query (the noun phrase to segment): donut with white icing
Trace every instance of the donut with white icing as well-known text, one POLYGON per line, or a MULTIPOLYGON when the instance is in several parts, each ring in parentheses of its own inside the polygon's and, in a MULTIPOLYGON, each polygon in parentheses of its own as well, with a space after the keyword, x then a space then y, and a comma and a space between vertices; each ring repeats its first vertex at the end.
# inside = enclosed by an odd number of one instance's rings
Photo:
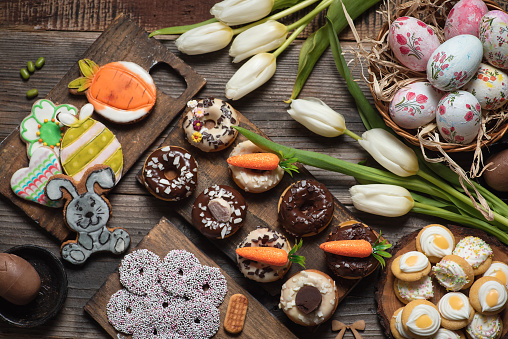
POLYGON ((192 146, 196 147, 205 152, 216 152, 224 149, 233 143, 239 132, 232 126, 238 126, 239 120, 236 110, 229 104, 221 99, 213 98, 206 98, 198 101, 192 100, 187 103, 188 109, 183 118, 182 126, 187 139, 192 146))

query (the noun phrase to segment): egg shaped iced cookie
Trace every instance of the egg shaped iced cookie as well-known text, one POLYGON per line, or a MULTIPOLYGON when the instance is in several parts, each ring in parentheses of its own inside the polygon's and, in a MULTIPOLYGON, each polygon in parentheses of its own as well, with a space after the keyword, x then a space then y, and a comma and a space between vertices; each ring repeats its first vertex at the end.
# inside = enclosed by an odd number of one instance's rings
POLYGON ((508 265, 505 263, 498 261, 494 261, 489 268, 484 274, 484 276, 487 276, 494 277, 500 280, 505 286, 508 290, 508 265))
POLYGON ((481 19, 488 11, 486 4, 481 0, 461 0, 455 4, 449 13, 444 28, 444 35, 446 40, 462 34, 469 34, 478 37, 479 35, 479 24, 481 19))
POLYGON ((404 65, 410 69, 416 71, 424 71, 430 56, 440 44, 439 40, 432 29, 423 22, 413 17, 400 17, 391 24, 389 36, 389 43, 392 50, 397 59, 404 65))
POLYGON ((436 263, 440 261, 442 257, 452 254, 452 252, 455 246, 455 238, 449 229, 439 224, 432 224, 423 228, 418 234, 416 240, 416 249, 426 255, 429 259, 431 263, 436 263))
POLYGON ((458 292, 449 292, 441 298, 438 304, 438 308, 442 318, 441 323, 442 326, 450 330, 457 330, 465 327, 472 320, 475 313, 474 308, 470 305, 469 298, 465 294, 458 292))
POLYGON ((500 313, 506 306, 508 299, 508 292, 504 284, 496 278, 492 277, 482 277, 476 281, 471 287, 469 295, 471 304, 477 312, 487 315, 492 315, 500 313))
POLYGON ((423 126, 435 119, 437 105, 442 95, 433 88, 429 82, 416 82, 400 89, 395 95, 389 107, 390 116, 395 123, 402 128, 413 129, 423 126))
POLYGON ((471 93, 476 97, 480 104, 482 109, 493 110, 500 108, 507 102, 508 92, 508 78, 507 74, 487 64, 481 63, 478 71, 476 75, 463 89, 471 93))
POLYGON ((402 322, 403 326, 409 333, 411 338, 429 338, 435 334, 436 334, 440 327, 441 323, 441 318, 437 307, 431 302, 424 300, 415 300, 406 305, 402 312, 402 322))
POLYGON ((415 281, 419 280, 425 276, 428 275, 431 269, 431 265, 427 257, 423 253, 416 251, 410 251, 394 259, 391 265, 391 269, 396 278, 405 281, 415 281))
POLYGON ((476 137, 481 127, 481 108, 479 102, 471 93, 464 91, 456 91, 447 94, 438 102, 438 111, 436 114, 436 122, 440 134, 448 143, 466 144, 471 143, 476 137))
POLYGON ((435 87, 444 91, 453 91, 463 86, 470 81, 477 71, 480 65, 483 55, 483 49, 480 41, 476 36, 464 34, 455 37, 448 40, 439 46, 434 52, 428 61, 427 66, 427 80, 435 87))
POLYGON ((504 69, 508 69, 508 14, 498 10, 494 10, 485 14, 482 18, 479 28, 479 37, 483 47, 484 56, 491 65, 504 69))

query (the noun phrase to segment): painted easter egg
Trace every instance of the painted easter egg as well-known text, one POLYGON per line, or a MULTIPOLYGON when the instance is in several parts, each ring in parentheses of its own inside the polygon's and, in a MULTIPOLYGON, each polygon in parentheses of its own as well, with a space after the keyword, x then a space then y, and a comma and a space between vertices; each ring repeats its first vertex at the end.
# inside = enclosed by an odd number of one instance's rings
POLYGON ((425 125, 435 119, 437 105, 442 95, 437 91, 427 82, 416 82, 400 89, 395 95, 390 105, 389 111, 392 119, 399 127, 410 129, 414 129, 425 125))
POLYGON ((493 10, 483 16, 479 28, 479 37, 483 45, 484 55, 490 64, 496 67, 504 69, 508 69, 508 14, 498 10, 493 10))
POLYGON ((441 136, 449 143, 468 144, 472 142, 476 137, 481 127, 481 108, 479 102, 471 93, 464 91, 456 91, 447 94, 438 102, 438 111, 436 114, 436 123, 441 136))
POLYGON ((60 158, 64 172, 75 180, 79 182, 87 169, 97 164, 103 164, 112 168, 115 174, 116 182, 120 180, 122 174, 123 164, 123 154, 121 145, 115 136, 105 125, 89 117, 93 112, 93 105, 87 104, 81 110, 79 116, 79 120, 71 115, 60 115, 59 117, 61 122, 69 127, 63 137, 60 150, 60 158))
POLYGON ((455 4, 449 13, 444 28, 444 35, 446 40, 462 34, 469 34, 478 37, 479 35, 479 24, 481 19, 488 11, 486 4, 481 0, 461 0, 455 4))
POLYGON ((469 82, 476 73, 480 65, 483 55, 483 50, 482 45, 479 39, 472 35, 465 34, 454 37, 446 41, 435 50, 428 62, 427 67, 427 78, 432 85, 438 89, 445 91, 453 91, 463 86, 469 82))
POLYGON ((439 40, 432 29, 425 23, 413 17, 400 17, 391 24, 389 36, 389 43, 392 50, 397 59, 404 65, 414 71, 424 71, 431 55, 440 44, 439 40))
POLYGON ((473 94, 478 100, 482 109, 492 110, 500 108, 507 102, 508 92, 508 75, 492 66, 487 64, 481 63, 478 71, 476 75, 463 89, 473 94))

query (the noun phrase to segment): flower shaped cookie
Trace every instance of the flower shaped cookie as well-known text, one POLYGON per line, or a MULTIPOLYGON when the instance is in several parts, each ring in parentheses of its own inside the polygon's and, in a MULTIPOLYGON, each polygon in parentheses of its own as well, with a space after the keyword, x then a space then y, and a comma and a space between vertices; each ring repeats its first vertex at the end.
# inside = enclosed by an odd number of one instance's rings
POLYGON ((24 119, 20 126, 20 133, 21 139, 27 143, 27 154, 29 159, 37 149, 43 146, 48 146, 55 150, 58 155, 64 126, 58 121, 57 114, 63 112, 64 112, 76 115, 78 111, 75 106, 63 104, 58 106, 46 99, 42 99, 37 101, 36 101, 32 107, 31 114, 24 119))

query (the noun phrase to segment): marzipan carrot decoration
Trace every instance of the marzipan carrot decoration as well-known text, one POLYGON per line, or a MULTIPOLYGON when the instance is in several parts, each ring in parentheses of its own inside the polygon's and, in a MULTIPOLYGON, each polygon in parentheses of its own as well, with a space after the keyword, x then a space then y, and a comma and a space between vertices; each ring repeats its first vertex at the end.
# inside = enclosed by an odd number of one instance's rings
POLYGON ((153 80, 149 73, 140 66, 131 62, 122 61, 109 63, 101 67, 94 62, 88 59, 84 59, 79 61, 80 70, 83 76, 72 81, 67 85, 72 94, 86 93, 88 101, 94 106, 95 111, 107 119, 117 123, 130 123, 135 122, 145 117, 155 104, 156 98, 156 88, 153 80))
POLYGON ((298 172, 298 168, 294 165, 295 159, 290 156, 286 156, 281 153, 280 157, 273 153, 251 153, 249 154, 243 154, 231 157, 227 159, 228 164, 239 167, 258 170, 274 170, 279 166, 291 175, 292 175, 292 171, 298 172))
POLYGON ((236 253, 240 256, 247 259, 252 260, 266 264, 276 266, 282 266, 286 265, 290 261, 299 264, 305 268, 305 257, 293 254, 302 246, 303 242, 301 239, 300 243, 296 243, 289 253, 284 250, 279 248, 269 247, 242 247, 236 249, 236 253))

